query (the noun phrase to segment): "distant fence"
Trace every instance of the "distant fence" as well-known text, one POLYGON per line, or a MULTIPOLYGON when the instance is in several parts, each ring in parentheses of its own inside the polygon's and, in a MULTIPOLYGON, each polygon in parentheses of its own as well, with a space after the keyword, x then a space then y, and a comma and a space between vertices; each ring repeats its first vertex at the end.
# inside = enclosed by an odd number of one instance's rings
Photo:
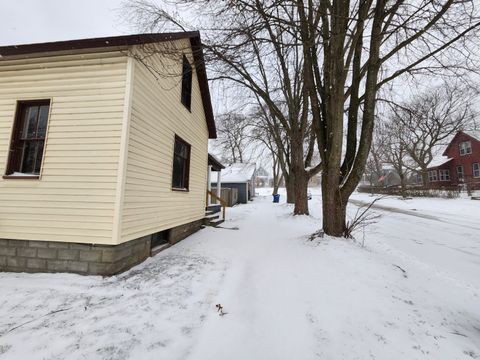
MULTIPOLYGON (((231 207, 236 204, 238 203, 238 189, 234 188, 221 188, 221 198, 226 201, 227 205, 227 206, 231 207)), ((217 192, 217 188, 212 188, 212 192, 216 194, 217 192)), ((215 199, 211 199, 212 204, 216 204, 217 203, 215 199)))
MULTIPOLYGON (((426 197, 449 198, 458 198, 460 193, 460 189, 456 186, 447 187, 435 189, 423 187, 408 187, 405 191, 405 196, 410 197, 426 197)), ((402 192, 400 187, 359 186, 357 190, 364 193, 369 193, 389 195, 402 196, 402 192)))

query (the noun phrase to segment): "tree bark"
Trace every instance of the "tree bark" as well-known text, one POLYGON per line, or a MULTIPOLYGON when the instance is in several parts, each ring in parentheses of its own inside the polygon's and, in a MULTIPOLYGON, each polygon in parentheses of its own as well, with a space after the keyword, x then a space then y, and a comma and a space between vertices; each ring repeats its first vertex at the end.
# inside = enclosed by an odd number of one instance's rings
POLYGON ((287 203, 292 204, 296 203, 295 202, 295 183, 294 176, 293 174, 289 174, 289 176, 285 176, 285 182, 287 197, 287 203))
POLYGON ((325 233, 332 236, 341 237, 345 236, 346 224, 346 204, 343 200, 338 192, 338 187, 329 186, 329 182, 328 175, 322 175, 322 191, 323 229, 325 233))

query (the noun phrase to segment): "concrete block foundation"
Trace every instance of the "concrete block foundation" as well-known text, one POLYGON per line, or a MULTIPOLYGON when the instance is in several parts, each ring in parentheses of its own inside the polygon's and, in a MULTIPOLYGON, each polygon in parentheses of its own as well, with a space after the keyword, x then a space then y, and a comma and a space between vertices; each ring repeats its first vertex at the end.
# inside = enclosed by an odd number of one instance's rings
MULTIPOLYGON (((85 244, 48 241, 40 241, 5 239, 0 239, 0 271, 9 272, 28 272, 32 273, 43 272, 65 272, 89 275, 96 275, 109 276, 120 273, 142 262, 151 255, 151 243, 153 234, 146 236, 117 245, 85 244)), ((194 222, 186 224, 169 229, 168 238, 168 243, 172 245, 199 230, 202 225, 202 219, 194 222)))

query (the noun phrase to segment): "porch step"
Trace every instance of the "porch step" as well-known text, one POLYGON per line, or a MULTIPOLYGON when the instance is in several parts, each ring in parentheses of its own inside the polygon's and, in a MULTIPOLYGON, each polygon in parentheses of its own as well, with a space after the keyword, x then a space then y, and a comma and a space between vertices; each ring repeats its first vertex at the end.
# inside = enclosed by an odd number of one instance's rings
POLYGON ((206 214, 203 220, 204 225, 207 226, 211 226, 215 227, 219 225, 224 222, 224 221, 225 220, 220 218, 220 213, 218 212, 206 211, 206 214))
POLYGON ((213 205, 208 205, 206 208, 207 213, 209 211, 216 213, 220 212, 221 210, 221 205, 217 204, 211 204, 213 205))
POLYGON ((209 226, 217 227, 218 226, 223 223, 224 223, 225 220, 219 218, 217 219, 216 219, 212 221, 210 221, 209 226))

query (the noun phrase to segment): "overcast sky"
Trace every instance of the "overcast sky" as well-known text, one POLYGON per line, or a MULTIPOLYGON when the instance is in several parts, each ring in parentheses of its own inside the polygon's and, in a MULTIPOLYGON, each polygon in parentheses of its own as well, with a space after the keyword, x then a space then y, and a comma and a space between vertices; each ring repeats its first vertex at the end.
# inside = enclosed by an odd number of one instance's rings
POLYGON ((127 34, 132 32, 127 26, 119 21, 118 13, 122 0, 0 0, 0 12, 1 16, 0 27, 0 45, 20 44, 51 41, 127 34))

